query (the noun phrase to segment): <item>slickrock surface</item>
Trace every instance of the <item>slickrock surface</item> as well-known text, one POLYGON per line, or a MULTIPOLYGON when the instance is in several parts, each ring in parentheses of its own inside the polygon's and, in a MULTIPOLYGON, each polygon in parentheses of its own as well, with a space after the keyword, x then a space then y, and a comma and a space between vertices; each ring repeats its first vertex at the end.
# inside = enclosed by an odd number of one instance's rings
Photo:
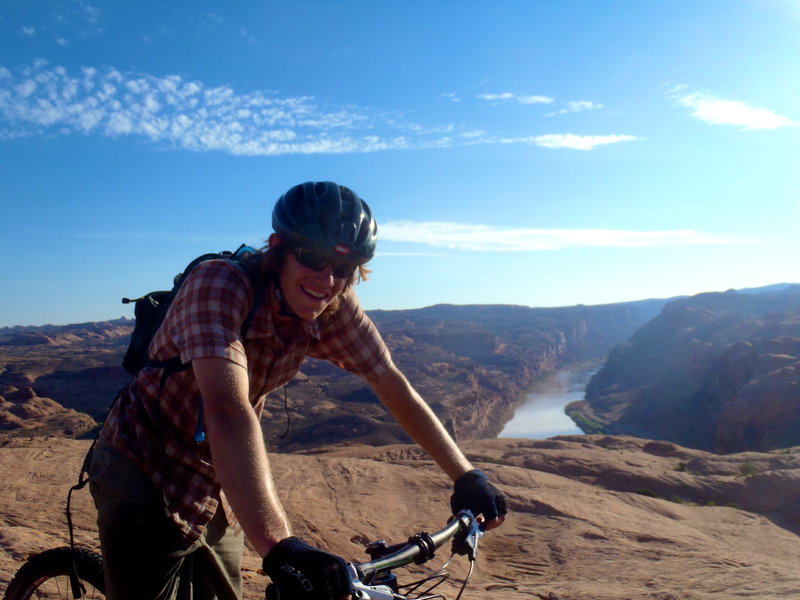
MULTIPOLYGON (((591 600, 653 599, 667 600, 800 598, 800 447, 780 452, 719 456, 664 443, 625 437, 574 436, 547 440, 488 440, 463 443, 467 452, 507 493, 511 512, 505 526, 483 537, 477 571, 462 600, 502 599, 591 600)), ((449 482, 414 446, 342 447, 302 454, 272 456, 278 488, 298 534, 310 542, 354 560, 364 560, 363 542, 380 538, 403 542, 410 533, 441 528, 448 515, 449 482)), ((19 437, 0 442, 0 475, 5 483, 0 492, 0 590, 4 588, 22 561, 33 553, 68 542, 63 510, 67 489, 74 479, 89 442, 63 439, 19 437)), ((74 500, 78 542, 95 546, 94 516, 88 492, 84 490, 74 500)), ((262 598, 265 578, 257 573, 258 558, 249 551, 244 563, 248 598, 262 598)))

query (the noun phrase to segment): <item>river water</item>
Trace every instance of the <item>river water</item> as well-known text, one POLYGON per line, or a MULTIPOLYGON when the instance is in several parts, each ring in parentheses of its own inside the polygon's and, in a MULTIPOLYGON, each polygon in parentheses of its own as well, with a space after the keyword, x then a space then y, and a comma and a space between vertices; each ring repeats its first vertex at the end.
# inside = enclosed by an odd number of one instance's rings
POLYGON ((598 364, 584 369, 558 371, 542 380, 528 396, 525 402, 516 408, 513 418, 505 426, 498 436, 502 438, 520 438, 541 439, 559 435, 571 435, 583 433, 564 411, 567 404, 584 398, 585 388, 592 376, 601 368, 598 364))

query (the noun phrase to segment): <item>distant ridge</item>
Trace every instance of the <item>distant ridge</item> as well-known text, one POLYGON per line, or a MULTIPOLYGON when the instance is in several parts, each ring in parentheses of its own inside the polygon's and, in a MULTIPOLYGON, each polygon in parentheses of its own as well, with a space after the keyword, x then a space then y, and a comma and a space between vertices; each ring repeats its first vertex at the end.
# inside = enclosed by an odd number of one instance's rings
MULTIPOLYGON (((597 305, 539 308, 518 305, 440 304, 418 309, 368 311, 386 340, 395 361, 458 439, 494 437, 512 416, 515 408, 537 379, 555 371, 579 364, 601 364, 612 350, 684 302, 691 305, 711 299, 722 305, 748 303, 766 305, 771 295, 785 293, 800 286, 781 283, 747 293, 713 292, 688 298, 654 299, 597 305)), ((101 421, 117 390, 130 378, 120 364, 134 321, 124 318, 92 323, 8 327, 0 329, 0 401, 5 410, 28 414, 27 398, 45 398, 101 421)), ((284 436, 287 425, 283 393, 268 395, 263 426, 274 447, 286 451, 301 450, 347 441, 369 444, 406 443, 406 436, 387 415, 366 383, 323 361, 309 359, 286 388, 291 406, 291 430, 284 436)), ((6 431, 58 435, 54 427, 38 427, 34 422, 21 423, 9 416, 6 431)), ((634 371, 644 375, 659 364, 651 361, 634 371)))
POLYGON ((800 284, 794 283, 781 283, 777 284, 774 284, 761 287, 737 289, 736 291, 740 293, 753 294, 787 291, 793 288, 800 288, 800 284))
MULTIPOLYGON (((654 306, 662 306, 666 303, 688 297, 688 295, 677 295, 672 297, 662 298, 646 298, 635 300, 595 304, 586 304, 582 303, 552 307, 541 307, 511 303, 465 304, 439 303, 422 307, 403 309, 372 309, 367 312, 380 314, 413 311, 427 311, 438 312, 442 310, 454 309, 458 310, 502 308, 513 310, 542 310, 563 309, 577 307, 600 307, 627 304, 636 304, 640 306, 646 306, 649 302, 654 306)), ((0 334, 23 331, 27 332, 52 330, 54 328, 76 328, 93 329, 107 324, 117 326, 132 326, 134 319, 123 315, 119 318, 85 322, 60 324, 47 323, 39 325, 27 325, 23 324, 9 325, 0 327, 0 334)), ((733 288, 727 290, 741 293, 754 294, 785 290, 795 287, 800 287, 800 283, 778 283, 759 287, 737 289, 733 288)), ((717 293, 725 290, 709 290, 701 293, 717 293)))
POLYGON ((60 324, 53 324, 49 323, 40 325, 17 325, 0 327, 0 335, 15 333, 23 333, 44 332, 67 329, 72 330, 95 331, 111 327, 132 327, 134 323, 135 319, 123 316, 116 319, 76 323, 60 324))
MULTIPOLYGON (((396 363, 458 439, 494 437, 512 416, 515 408, 536 379, 572 364, 600 363, 614 346, 630 337, 633 332, 662 311, 665 299, 594 306, 541 308, 507 305, 441 305, 405 311, 368 311, 384 337, 396 363)), ((13 327, 0 330, 0 394, 7 402, 5 409, 26 414, 26 398, 46 398, 100 421, 116 393, 130 378, 120 365, 133 322, 128 319, 62 326, 13 327)), ((288 452, 348 441, 376 445, 408 441, 364 381, 324 361, 309 359, 304 362, 299 373, 286 387, 291 413, 291 429, 288 433, 283 392, 268 395, 262 424, 274 447, 288 452)), ((53 427, 39 427, 32 421, 21 423, 8 416, 7 431, 60 435, 53 427)))
POLYGON ((764 451, 800 445, 800 284, 778 284, 748 290, 705 293, 668 303, 659 316, 644 325, 629 339, 611 352, 604 366, 593 378, 587 388, 586 400, 567 407, 575 419, 582 418, 597 431, 629 434, 647 438, 668 440, 685 446, 717 452, 764 451))

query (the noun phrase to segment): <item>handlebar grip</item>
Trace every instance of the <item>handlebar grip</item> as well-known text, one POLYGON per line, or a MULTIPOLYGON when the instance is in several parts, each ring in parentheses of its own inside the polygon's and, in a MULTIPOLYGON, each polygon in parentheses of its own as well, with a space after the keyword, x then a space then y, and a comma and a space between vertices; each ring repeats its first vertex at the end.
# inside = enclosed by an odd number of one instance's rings
POLYGON ((280 593, 278 587, 274 584, 270 584, 266 587, 265 596, 265 600, 280 600, 280 593))

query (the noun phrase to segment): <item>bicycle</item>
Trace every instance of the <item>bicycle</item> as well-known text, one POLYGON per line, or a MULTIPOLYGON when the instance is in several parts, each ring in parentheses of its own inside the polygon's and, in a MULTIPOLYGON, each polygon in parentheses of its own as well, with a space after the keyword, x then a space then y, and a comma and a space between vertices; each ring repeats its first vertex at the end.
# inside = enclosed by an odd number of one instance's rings
MULTIPOLYGON (((389 546, 382 540, 372 542, 365 548, 371 560, 361 563, 348 563, 354 592, 352 596, 353 600, 446 600, 445 596, 435 591, 449 576, 445 571, 457 554, 466 555, 469 561, 469 569, 454 600, 460 600, 472 574, 477 556, 478 542, 483 532, 480 522, 467 509, 459 513, 442 529, 434 533, 422 532, 410 537, 408 542, 389 546), (392 570, 415 563, 421 565, 433 559, 437 549, 452 540, 451 556, 436 571, 415 581, 401 585, 392 570)), ((17 572, 7 589, 4 600, 29 600, 43 598, 100 600, 105 598, 104 589, 103 563, 100 555, 86 548, 67 546, 48 550, 29 559, 17 572)), ((281 600, 280 593, 273 583, 266 590, 266 600, 281 600)))
POLYGON ((4 597, 5 600, 29 600, 41 598, 104 600, 104 577, 102 557, 88 548, 67 546, 47 550, 31 558, 22 565, 9 584, 4 597))

